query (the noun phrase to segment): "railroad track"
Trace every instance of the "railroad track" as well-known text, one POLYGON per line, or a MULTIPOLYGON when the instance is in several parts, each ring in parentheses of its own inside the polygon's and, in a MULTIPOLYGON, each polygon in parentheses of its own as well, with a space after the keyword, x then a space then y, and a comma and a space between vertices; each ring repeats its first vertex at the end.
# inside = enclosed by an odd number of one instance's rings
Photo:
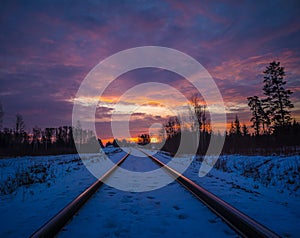
POLYGON ((240 235, 244 237, 280 237, 279 235, 269 229, 248 216, 235 208, 218 197, 179 173, 175 170, 166 165, 156 158, 144 152, 147 156, 164 169, 172 176, 183 186, 203 203, 214 213, 218 216, 234 230, 240 235))
MULTIPOLYGON (((204 204, 214 213, 224 221, 228 225, 240 235, 243 237, 281 237, 269 229, 238 210, 216 196, 195 183, 175 170, 166 165, 156 158, 142 151, 146 155, 154 162, 161 167, 181 185, 204 204)), ((127 154, 109 170, 105 174, 71 202, 46 223, 30 236, 34 238, 39 237, 54 237, 71 219, 102 185, 104 180, 109 178, 109 177, 127 158, 131 154, 127 154)))
POLYGON ((46 223, 42 226, 34 233, 29 237, 34 238, 38 238, 42 237, 43 238, 54 237, 79 210, 89 199, 103 184, 103 181, 109 177, 126 159, 130 154, 128 153, 121 159, 110 169, 100 178, 89 187, 82 193, 78 196, 76 198, 60 211, 46 223))

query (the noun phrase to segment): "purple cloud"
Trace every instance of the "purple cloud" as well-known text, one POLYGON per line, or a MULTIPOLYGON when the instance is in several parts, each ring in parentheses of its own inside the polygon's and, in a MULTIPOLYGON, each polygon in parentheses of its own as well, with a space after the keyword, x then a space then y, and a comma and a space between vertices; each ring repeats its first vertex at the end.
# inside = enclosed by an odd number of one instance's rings
MULTIPOLYGON (((22 113, 29 128, 35 125, 46 126, 56 126, 71 123, 72 107, 70 100, 74 97, 81 82, 88 72, 100 61, 110 55, 127 48, 148 45, 155 45, 169 47, 185 52, 195 58, 208 69, 218 85, 226 103, 230 105, 239 105, 247 102, 245 97, 261 93, 262 81, 261 72, 271 60, 280 60, 287 71, 287 84, 294 92, 292 99, 295 103, 294 117, 300 120, 300 111, 298 107, 300 99, 300 72, 299 68, 300 58, 299 44, 300 40, 300 1, 278 2, 269 1, 263 2, 259 1, 233 2, 226 3, 210 1, 191 1, 187 3, 180 1, 151 1, 147 2, 133 1, 128 2, 118 1, 66 1, 50 0, 48 1, 2 1, 0 12, 0 99, 5 111, 4 126, 13 126, 13 116, 17 113, 22 113)), ((127 73, 112 83, 105 93, 105 96, 119 96, 131 87, 140 83, 152 81, 166 83, 180 90, 184 95, 189 96, 194 92, 194 88, 179 76, 173 73, 154 69, 145 69, 127 73)), ((232 114, 239 113, 246 122, 249 118, 249 114, 237 106, 232 108, 232 114)), ((101 108, 98 115, 106 118, 111 109, 101 108)), ((100 124, 102 132, 106 131, 107 122, 100 124)), ((145 127, 141 122, 137 122, 138 126, 145 127)), ((145 120, 154 120, 145 116, 145 120)))

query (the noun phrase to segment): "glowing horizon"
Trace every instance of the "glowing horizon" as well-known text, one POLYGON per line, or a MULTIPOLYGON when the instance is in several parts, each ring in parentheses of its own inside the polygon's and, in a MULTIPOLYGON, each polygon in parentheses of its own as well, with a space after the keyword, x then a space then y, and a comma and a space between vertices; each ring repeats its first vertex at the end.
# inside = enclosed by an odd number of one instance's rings
MULTIPOLYGON (((93 0, 79 6, 74 2, 72 9, 66 2, 35 2, 26 6, 21 2, 8 2, 0 9, 1 18, 0 57, 1 63, 0 78, 1 82, 0 101, 4 109, 3 128, 15 128, 15 116, 18 112, 23 116, 28 132, 35 126, 44 128, 71 125, 73 104, 78 88, 91 69, 101 61, 120 51, 135 47, 155 45, 173 48, 193 57, 206 68, 215 81, 223 97, 229 124, 238 115, 242 124, 249 125, 251 114, 247 105, 247 97, 256 95, 262 97, 263 75, 266 66, 273 60, 280 61, 286 72, 286 88, 292 90, 291 100, 295 107, 292 111, 292 117, 300 122, 300 53, 298 44, 300 40, 299 11, 299 3, 275 2, 250 2, 245 4, 209 2, 204 5, 197 2, 181 3, 174 1, 136 3, 132 2, 121 4, 110 1, 102 1, 96 4, 93 0)), ((83 105, 100 102, 96 114, 100 138, 113 138, 109 129, 111 115, 114 109, 114 104, 120 100, 120 96, 134 86, 148 82, 165 83, 178 90, 188 97, 194 94, 194 88, 177 74, 158 69, 140 69, 122 75, 111 84, 101 98, 78 98, 83 105)), ((137 104, 144 105, 131 117, 132 136, 136 137, 139 132, 146 132, 153 123, 161 123, 174 113, 168 112, 163 106, 169 103, 178 110, 186 105, 166 89, 160 88, 153 88, 134 97, 121 98, 122 112, 137 104)), ((218 102, 208 102, 211 112, 218 112, 218 102)), ((115 118, 122 121, 122 114, 115 118)), ((95 90, 101 85, 93 85, 95 90)))

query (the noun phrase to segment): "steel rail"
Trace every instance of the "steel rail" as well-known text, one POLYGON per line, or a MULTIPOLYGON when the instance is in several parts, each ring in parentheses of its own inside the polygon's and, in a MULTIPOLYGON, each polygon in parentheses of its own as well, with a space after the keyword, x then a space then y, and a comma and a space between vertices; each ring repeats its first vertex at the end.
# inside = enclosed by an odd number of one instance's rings
POLYGON ((29 237, 34 238, 47 238, 54 237, 65 225, 75 214, 89 199, 103 184, 103 181, 109 177, 115 170, 119 166, 124 162, 129 155, 129 152, 118 162, 101 177, 78 196, 71 202, 61 210, 47 222, 43 225, 35 232, 29 237))
POLYGON ((215 195, 192 181, 175 170, 171 168, 153 156, 141 151, 150 158, 156 163, 164 169, 182 185, 195 196, 203 203, 213 212, 218 216, 234 230, 240 235, 244 237, 268 237, 276 238, 280 237, 280 236, 263 225, 251 218, 234 207, 221 199, 215 195))

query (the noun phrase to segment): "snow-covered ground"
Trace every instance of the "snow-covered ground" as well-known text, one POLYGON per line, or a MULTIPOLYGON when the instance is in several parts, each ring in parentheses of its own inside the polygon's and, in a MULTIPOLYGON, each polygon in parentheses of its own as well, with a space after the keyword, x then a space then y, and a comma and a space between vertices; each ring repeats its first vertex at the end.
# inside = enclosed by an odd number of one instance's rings
MULTIPOLYGON (((166 237, 197 237, 197 233, 203 237, 214 236, 236 236, 229 228, 193 197, 176 183, 172 183, 164 188, 153 191, 141 193, 135 193, 123 192, 107 186, 102 187, 59 236, 67 238, 70 234, 87 235, 117 237, 150 237, 161 234, 166 237)), ((284 237, 297 237, 300 232, 299 226, 300 222, 299 178, 300 160, 299 156, 285 157, 222 156, 216 166, 206 177, 198 178, 198 170, 201 163, 199 158, 195 159, 184 174, 207 189, 284 237)), ((59 155, 61 156, 27 157, 0 160, 0 237, 27 237, 91 184, 95 179, 85 167, 77 155, 59 155)), ((124 162, 123 167, 131 170, 147 168, 147 170, 155 169, 153 163, 149 160, 131 157, 133 159, 124 162)), ((113 161, 118 160, 124 153, 110 147, 109 152, 113 161)), ((88 153, 85 158, 91 164, 105 157, 88 153)), ((171 160, 166 154, 160 153, 157 157, 164 162, 171 160)))
MULTIPOLYGON (((120 191, 108 186, 101 188, 85 206, 81 209, 79 213, 60 233, 58 237, 80 237, 84 236, 93 237, 168 237, 176 238, 189 237, 236 237, 235 233, 215 215, 210 212, 207 208, 176 182, 172 183, 160 189, 148 192, 141 192, 137 193, 120 191)), ((142 157, 129 156, 127 160, 120 166, 132 171, 139 171, 152 170, 160 168, 148 158, 142 157)))
MULTIPOLYGON (((0 214, 0 237, 27 237, 36 229, 55 214, 73 198, 75 194, 78 194, 83 191, 87 184, 91 184, 95 179, 85 168, 77 155, 64 155, 60 156, 32 157, 27 157, 12 159, 6 159, 0 160, 0 164, 1 170, 0 175, 1 179, 0 214), (40 183, 37 179, 27 185, 21 185, 27 183, 27 177, 40 177, 46 176, 46 180, 40 183), (30 169, 35 167, 44 168, 41 172, 35 172, 30 169), (23 177, 25 181, 21 182, 23 177), (28 176, 27 173, 32 173, 28 176)), ((92 154, 89 158, 93 158, 92 154)))
MULTIPOLYGON (((198 173, 201 163, 201 158, 194 159, 191 165, 184 174, 184 175, 240 210, 284 237, 298 237, 300 233, 300 191, 299 187, 300 181, 300 156, 281 157, 275 156, 250 156, 228 155, 220 157, 214 168, 209 174, 202 178, 198 177, 198 173)), ((165 163, 169 162, 169 157, 163 153, 158 157, 165 163)))

